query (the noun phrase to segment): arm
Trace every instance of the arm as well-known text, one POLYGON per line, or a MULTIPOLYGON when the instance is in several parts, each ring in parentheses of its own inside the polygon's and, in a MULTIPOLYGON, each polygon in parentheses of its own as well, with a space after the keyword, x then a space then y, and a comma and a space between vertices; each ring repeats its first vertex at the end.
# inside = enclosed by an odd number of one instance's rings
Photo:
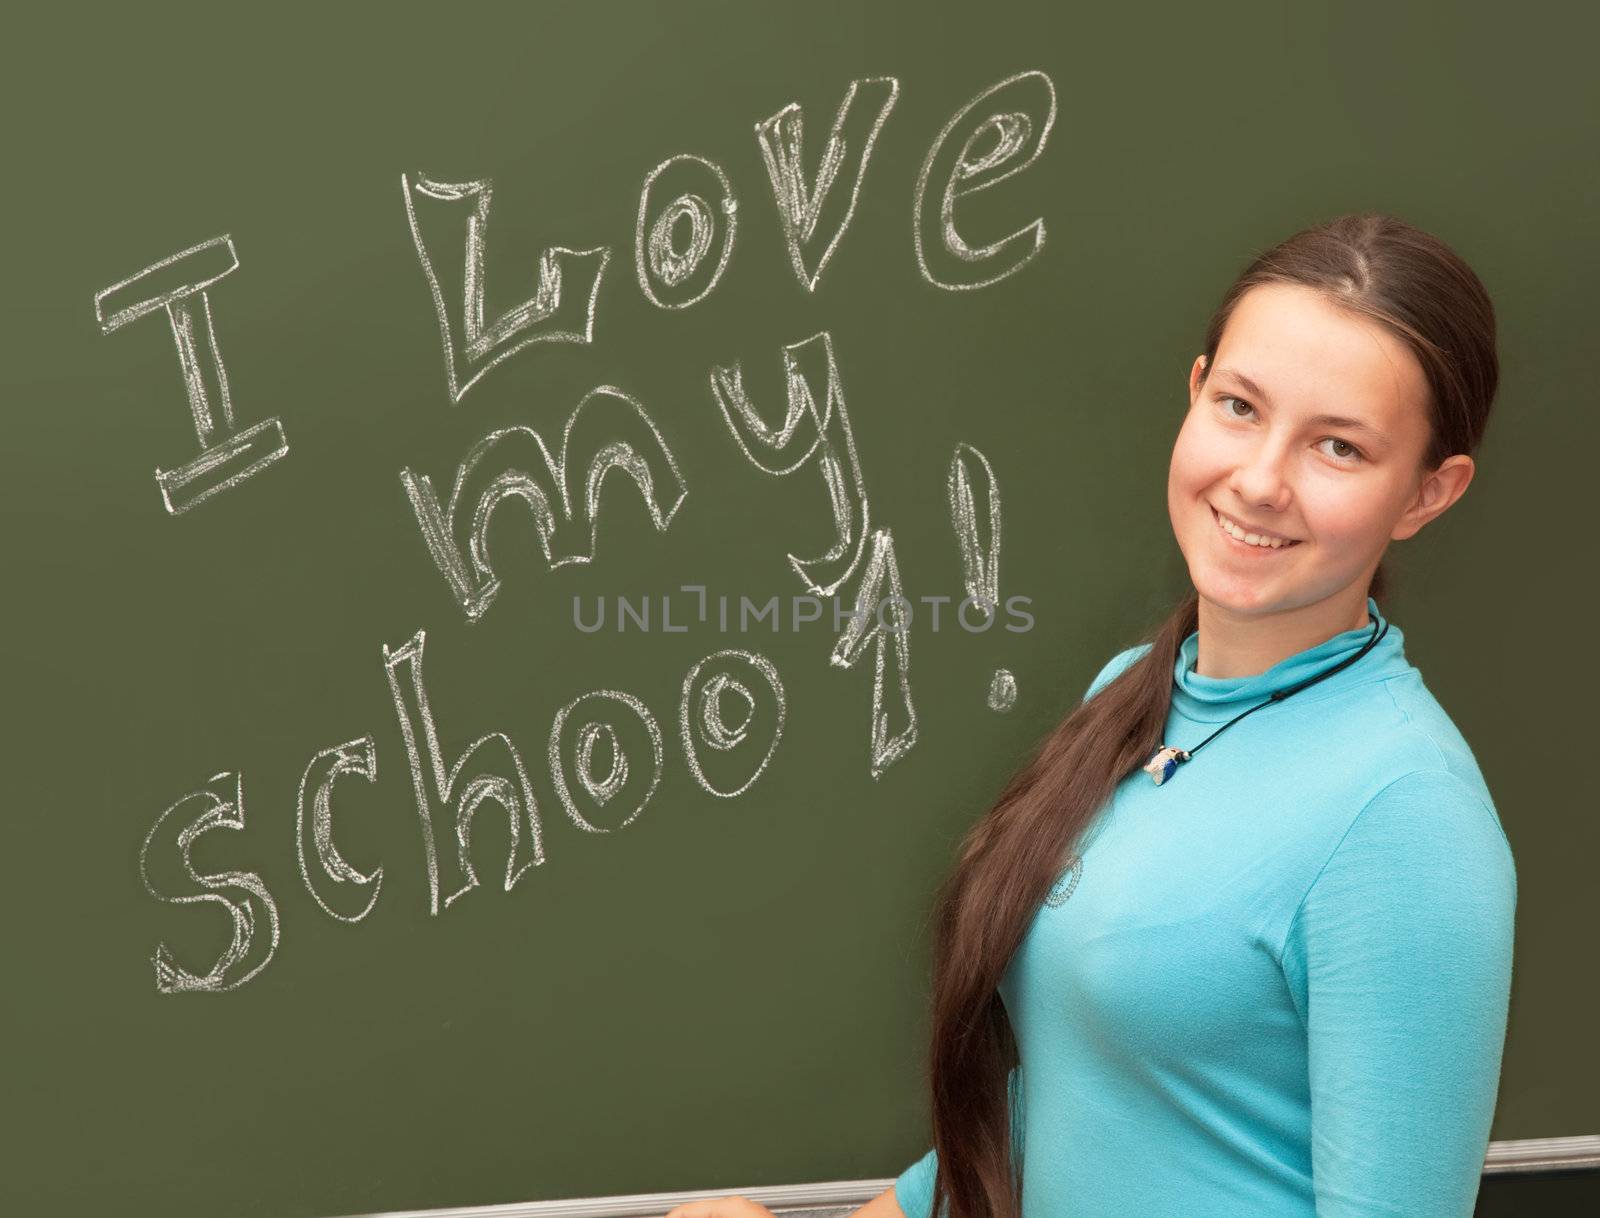
POLYGON ((1318 1218, 1429 1215, 1438 1218, 1470 1218, 1477 1195, 1497 1093, 1509 998, 1516 882, 1512 852, 1491 810, 1467 784, 1444 771, 1418 771, 1394 781, 1365 806, 1306 894, 1284 941, 1283 968, 1308 1033, 1313 1181, 1318 1218))
POLYGON ((895 1188, 891 1187, 872 1199, 869 1203, 851 1214, 849 1218, 906 1218, 897 1201, 895 1188))
POLYGON ((936 1150, 930 1149, 924 1156, 905 1170, 896 1180, 891 1190, 902 1218, 929 1218, 937 1164, 936 1150))
MULTIPOLYGON (((740 1196, 729 1196, 688 1203, 675 1207, 664 1218, 776 1218, 773 1212, 765 1207, 740 1196)), ((852 1213, 848 1218, 904 1218, 891 1188, 876 1196, 864 1206, 852 1213)))

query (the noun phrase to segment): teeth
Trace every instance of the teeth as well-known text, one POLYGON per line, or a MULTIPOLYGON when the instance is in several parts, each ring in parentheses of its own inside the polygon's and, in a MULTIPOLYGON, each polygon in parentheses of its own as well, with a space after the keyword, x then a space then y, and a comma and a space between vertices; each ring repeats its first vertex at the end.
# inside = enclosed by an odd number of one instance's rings
POLYGON ((1246 531, 1220 512, 1215 512, 1222 529, 1235 538, 1248 544, 1265 548, 1277 549, 1296 543, 1273 538, 1266 538, 1258 534, 1246 531))

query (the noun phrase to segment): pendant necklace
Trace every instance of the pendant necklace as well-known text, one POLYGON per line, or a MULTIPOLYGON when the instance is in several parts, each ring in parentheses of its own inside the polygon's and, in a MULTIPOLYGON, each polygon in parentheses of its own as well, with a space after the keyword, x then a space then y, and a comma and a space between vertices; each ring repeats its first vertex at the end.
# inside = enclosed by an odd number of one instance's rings
MULTIPOLYGON (((1185 750, 1163 745, 1156 750, 1143 768, 1158 786, 1170 778, 1181 763, 1187 761, 1207 743, 1236 722, 1264 706, 1280 701, 1332 675, 1360 659, 1387 633, 1390 624, 1385 620, 1380 631, 1378 621, 1373 622, 1373 635, 1358 652, 1326 671, 1286 689, 1273 693, 1268 700, 1248 709, 1224 724, 1193 749, 1185 750)), ((1058 908, 1071 896, 1083 873, 1083 860, 1080 853, 1075 852, 1069 857, 1066 869, 1056 880, 1045 899, 1045 904, 1058 908)))
POLYGON ((1187 761, 1202 747, 1241 719, 1269 704, 1281 701, 1295 693, 1333 675, 1361 658, 1387 633, 1390 624, 1384 620, 1381 632, 1377 621, 1373 625, 1373 635, 1357 653, 1324 672, 1288 688, 1274 692, 1268 700, 1246 710, 1220 727, 1192 750, 1187 750, 1161 745, 1142 768, 1151 775, 1155 784, 1159 786, 1170 779, 1180 764, 1187 761))

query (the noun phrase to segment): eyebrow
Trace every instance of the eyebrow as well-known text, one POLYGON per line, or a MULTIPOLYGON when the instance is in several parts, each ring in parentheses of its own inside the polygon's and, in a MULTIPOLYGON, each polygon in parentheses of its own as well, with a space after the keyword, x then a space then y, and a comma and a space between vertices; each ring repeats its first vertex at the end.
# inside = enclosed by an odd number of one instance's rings
MULTIPOLYGON (((1319 414, 1307 420, 1313 425, 1335 427, 1358 432, 1381 444, 1387 445, 1388 439, 1380 430, 1363 420, 1346 416, 1327 414, 1319 414)), ((1235 381, 1249 393, 1270 407, 1272 403, 1266 391, 1249 376, 1235 369, 1219 366, 1215 371, 1219 375, 1235 381)))

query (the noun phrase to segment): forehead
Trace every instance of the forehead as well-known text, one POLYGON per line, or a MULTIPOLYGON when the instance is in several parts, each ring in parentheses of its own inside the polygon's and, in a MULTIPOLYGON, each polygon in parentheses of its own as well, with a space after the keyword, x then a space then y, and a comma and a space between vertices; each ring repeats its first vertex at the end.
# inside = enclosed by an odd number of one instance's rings
POLYGON ((1335 305, 1317 291, 1296 285, 1270 284, 1254 287, 1239 300, 1225 328, 1214 363, 1217 368, 1237 368, 1262 386, 1277 409, 1356 416, 1397 437, 1427 430, 1427 379, 1409 346, 1378 323, 1335 305))

